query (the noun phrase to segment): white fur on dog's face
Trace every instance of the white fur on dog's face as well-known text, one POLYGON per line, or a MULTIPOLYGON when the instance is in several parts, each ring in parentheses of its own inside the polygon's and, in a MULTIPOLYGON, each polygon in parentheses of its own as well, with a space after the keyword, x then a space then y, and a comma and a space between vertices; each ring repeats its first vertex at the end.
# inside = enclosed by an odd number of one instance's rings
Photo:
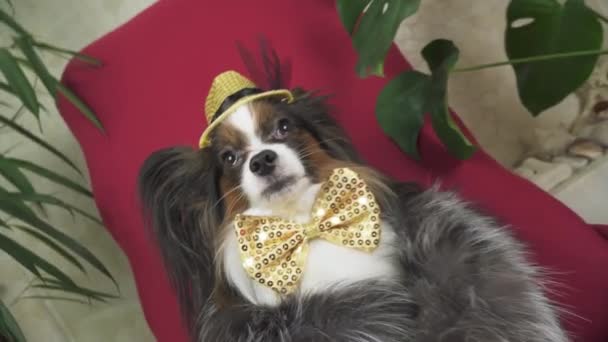
POLYGON ((237 109, 234 113, 229 116, 223 124, 230 125, 241 134, 245 141, 245 150, 241 173, 241 185, 243 193, 247 196, 251 207, 267 209, 282 208, 297 200, 298 194, 311 185, 306 173, 305 168, 296 151, 283 142, 275 143, 266 143, 256 132, 255 116, 250 106, 246 104, 237 109), (252 158, 264 150, 271 150, 277 154, 276 167, 271 175, 263 176, 256 175, 251 171, 249 166, 252 158), (287 182, 286 186, 275 192, 267 193, 268 188, 277 182, 287 182))

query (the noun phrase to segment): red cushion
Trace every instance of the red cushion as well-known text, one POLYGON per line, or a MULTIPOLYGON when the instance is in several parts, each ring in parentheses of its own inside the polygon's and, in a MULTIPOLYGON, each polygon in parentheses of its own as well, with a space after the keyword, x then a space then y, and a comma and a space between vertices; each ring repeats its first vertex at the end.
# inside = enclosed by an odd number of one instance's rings
MULTIPOLYGON (((374 116, 375 99, 387 80, 379 78, 359 80, 354 71, 356 58, 348 37, 337 17, 333 0, 286 1, 282 0, 250 1, 161 0, 128 23, 89 46, 85 52, 104 61, 104 68, 92 69, 74 61, 67 68, 63 79, 94 108, 107 130, 103 136, 65 101, 59 101, 61 112, 83 147, 99 209, 107 227, 128 256, 135 275, 142 304, 148 323, 160 342, 186 341, 185 329, 181 323, 175 297, 164 274, 160 258, 143 225, 136 197, 136 178, 143 159, 159 148, 181 144, 195 146, 204 127, 203 102, 213 76, 227 69, 245 70, 235 47, 236 39, 254 48, 260 34, 267 36, 281 56, 292 58, 292 84, 333 94, 334 114, 351 135, 357 148, 371 164, 399 179, 417 181, 428 185, 438 176, 447 188, 455 188, 481 208, 512 225, 517 235, 531 247, 531 258, 554 272, 552 279, 560 283, 549 295, 571 313, 563 316, 563 323, 578 341, 599 342, 608 340, 608 242, 567 208, 526 181, 514 176, 481 151, 465 162, 457 162, 447 154, 427 125, 420 139, 423 161, 416 163, 404 155, 380 130, 374 116)), ((395 49, 391 49, 385 73, 390 77, 409 66, 395 49)))

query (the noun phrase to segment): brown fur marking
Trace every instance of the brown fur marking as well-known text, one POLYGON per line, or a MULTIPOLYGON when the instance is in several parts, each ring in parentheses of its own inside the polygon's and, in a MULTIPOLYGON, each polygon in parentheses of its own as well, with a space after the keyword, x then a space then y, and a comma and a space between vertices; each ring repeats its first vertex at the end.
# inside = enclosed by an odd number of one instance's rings
POLYGON ((256 131, 256 135, 264 137, 274 130, 276 122, 275 122, 278 117, 280 113, 277 112, 275 107, 270 102, 262 100, 258 100, 260 101, 255 101, 250 104, 250 109, 253 114, 253 120, 255 127, 256 131))
POLYGON ((217 146, 229 146, 236 150, 240 150, 246 147, 247 142, 240 131, 231 125, 223 123, 216 128, 214 133, 213 140, 217 146))

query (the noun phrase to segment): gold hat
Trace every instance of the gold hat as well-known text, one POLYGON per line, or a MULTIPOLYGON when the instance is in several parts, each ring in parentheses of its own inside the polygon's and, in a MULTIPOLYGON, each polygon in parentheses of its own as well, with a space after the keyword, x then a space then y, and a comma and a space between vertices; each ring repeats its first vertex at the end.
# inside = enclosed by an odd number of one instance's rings
POLYGON ((205 114, 208 125, 201 137, 199 143, 199 148, 206 148, 211 142, 209 136, 211 131, 215 128, 239 107, 254 100, 269 97, 281 97, 289 102, 293 101, 293 96, 289 90, 285 89, 270 90, 244 96, 235 101, 233 104, 221 113, 216 114, 225 100, 230 96, 244 89, 250 88, 257 89, 257 86, 251 81, 237 72, 230 70, 222 73, 215 77, 212 83, 205 105, 205 114))

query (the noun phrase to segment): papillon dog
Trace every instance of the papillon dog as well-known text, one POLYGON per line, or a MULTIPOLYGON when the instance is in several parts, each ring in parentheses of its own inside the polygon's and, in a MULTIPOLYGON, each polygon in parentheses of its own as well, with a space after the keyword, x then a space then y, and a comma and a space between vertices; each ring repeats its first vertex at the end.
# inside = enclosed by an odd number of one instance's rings
MULTIPOLYGON (((174 147, 155 152, 145 162, 140 175, 140 196, 194 340, 208 342, 285 342, 308 341, 401 342, 405 341, 566 342, 567 338, 557 319, 557 311, 545 295, 538 269, 527 260, 524 246, 513 238, 508 229, 476 211, 454 194, 433 188, 424 190, 415 185, 395 181, 366 165, 358 156, 347 136, 331 116, 324 97, 292 89, 293 101, 265 97, 241 104, 210 133, 210 144, 206 148, 174 147), (281 217, 295 222, 306 222, 311 219, 311 210, 321 188, 333 171, 340 168, 352 169, 364 180, 381 209, 381 237, 377 247, 370 253, 319 239, 310 240, 305 269, 294 292, 284 295, 250 277, 244 269, 234 222, 236 215, 281 217)), ((226 99, 223 108, 237 103, 239 96, 226 99)), ((246 89, 239 97, 255 94, 258 90, 246 89)))

